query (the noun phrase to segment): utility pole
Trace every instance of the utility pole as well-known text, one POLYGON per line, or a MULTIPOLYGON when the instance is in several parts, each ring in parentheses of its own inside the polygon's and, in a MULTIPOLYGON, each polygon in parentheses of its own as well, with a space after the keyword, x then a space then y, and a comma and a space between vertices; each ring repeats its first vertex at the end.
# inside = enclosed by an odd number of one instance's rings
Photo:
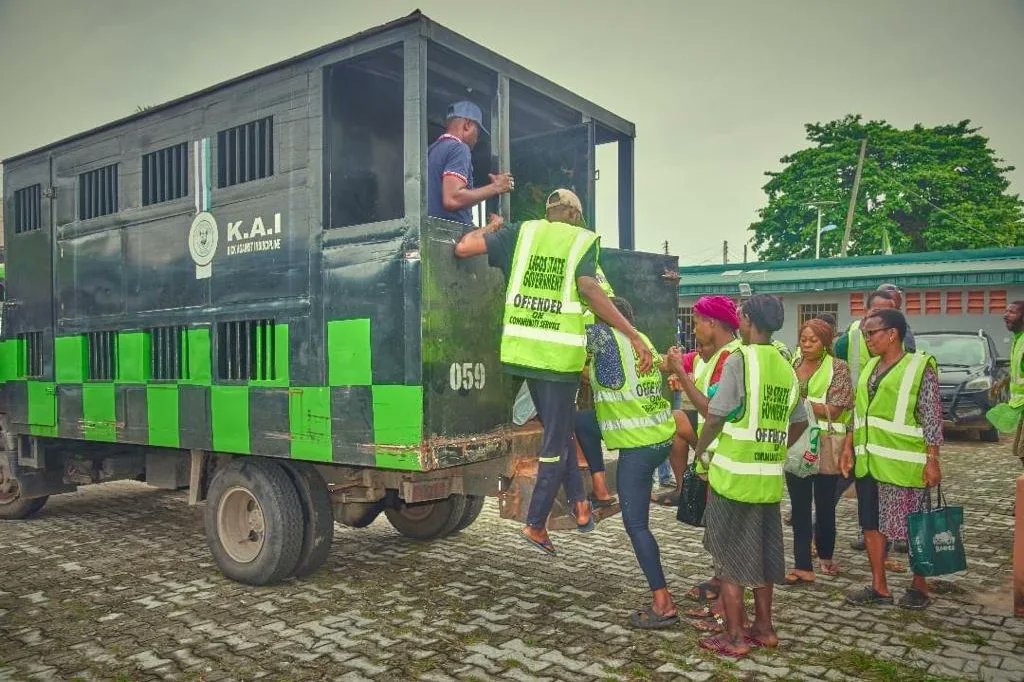
MULTIPOLYGON (((820 258, 820 239, 822 232, 822 207, 832 205, 839 203, 835 201, 814 201, 809 203, 809 206, 817 210, 817 224, 815 246, 815 258, 816 260, 820 258)), ((835 228, 834 224, 828 227, 835 228)))
POLYGON ((866 150, 868 139, 866 135, 861 143, 858 161, 845 225, 843 240, 841 246, 841 257, 846 257, 848 248, 848 244, 851 238, 852 225, 855 208, 866 150))
POLYGON ((665 255, 669 255, 669 241, 667 240, 663 242, 663 247, 664 253, 665 255))
POLYGON ((748 245, 745 243, 743 247, 743 262, 745 265, 748 261, 748 245))
POLYGON ((723 239, 723 264, 728 264, 728 241, 723 239))

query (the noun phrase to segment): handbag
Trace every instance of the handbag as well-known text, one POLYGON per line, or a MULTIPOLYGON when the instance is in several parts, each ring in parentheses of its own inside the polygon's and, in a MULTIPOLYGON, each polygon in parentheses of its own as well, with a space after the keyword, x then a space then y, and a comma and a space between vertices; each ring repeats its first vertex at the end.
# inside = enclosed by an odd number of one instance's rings
POLYGON ((829 475, 841 475, 840 460, 845 440, 846 434, 836 432, 833 421, 829 420, 827 424, 827 430, 819 434, 819 473, 829 475))
POLYGON ((810 402, 804 399, 804 406, 807 414, 808 426, 794 444, 788 448, 785 461, 783 467, 784 471, 800 478, 804 478, 819 473, 820 428, 812 409, 810 402))
POLYGON ((940 484, 938 488, 937 499, 938 506, 932 507, 932 497, 930 488, 924 492, 925 510, 909 514, 907 519, 908 529, 908 542, 911 568, 914 573, 927 577, 945 575, 965 570, 967 566, 965 550, 962 535, 963 507, 958 506, 952 507, 947 505, 940 484))
POLYGON ((689 465, 683 474, 683 482, 677 510, 677 519, 681 522, 691 526, 704 527, 703 519, 706 505, 708 490, 708 482, 697 474, 694 462, 689 465))

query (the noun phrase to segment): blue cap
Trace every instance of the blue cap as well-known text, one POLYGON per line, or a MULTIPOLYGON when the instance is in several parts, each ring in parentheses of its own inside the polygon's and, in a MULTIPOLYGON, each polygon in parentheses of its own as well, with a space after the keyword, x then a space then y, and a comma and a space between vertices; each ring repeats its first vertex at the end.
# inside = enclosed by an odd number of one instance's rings
POLYGON ((462 100, 449 105, 446 119, 456 118, 462 118, 470 120, 476 123, 485 134, 491 135, 483 123, 482 111, 478 105, 470 101, 462 100))

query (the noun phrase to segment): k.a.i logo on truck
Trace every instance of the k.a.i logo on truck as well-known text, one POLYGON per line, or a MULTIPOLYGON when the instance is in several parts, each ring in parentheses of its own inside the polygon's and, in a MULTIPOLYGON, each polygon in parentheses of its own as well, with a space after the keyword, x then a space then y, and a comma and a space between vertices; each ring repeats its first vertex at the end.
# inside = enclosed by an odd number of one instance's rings
MULTIPOLYGON (((232 256, 277 250, 281 249, 282 218, 281 213, 275 212, 270 220, 265 220, 262 215, 256 215, 250 224, 247 220, 229 220, 226 225, 226 243, 225 256, 232 256)), ((216 254, 220 239, 219 227, 216 218, 209 211, 202 211, 196 215, 189 230, 188 239, 189 252, 196 266, 196 279, 204 279, 212 276, 212 262, 216 254)))

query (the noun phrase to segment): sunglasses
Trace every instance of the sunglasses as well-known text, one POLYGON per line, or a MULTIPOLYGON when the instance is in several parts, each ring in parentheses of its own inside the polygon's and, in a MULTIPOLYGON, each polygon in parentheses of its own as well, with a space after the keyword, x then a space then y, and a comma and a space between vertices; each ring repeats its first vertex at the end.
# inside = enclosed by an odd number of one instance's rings
POLYGON ((873 338, 875 334, 888 330, 893 329, 892 327, 885 327, 872 330, 863 330, 865 337, 869 338, 873 338))

